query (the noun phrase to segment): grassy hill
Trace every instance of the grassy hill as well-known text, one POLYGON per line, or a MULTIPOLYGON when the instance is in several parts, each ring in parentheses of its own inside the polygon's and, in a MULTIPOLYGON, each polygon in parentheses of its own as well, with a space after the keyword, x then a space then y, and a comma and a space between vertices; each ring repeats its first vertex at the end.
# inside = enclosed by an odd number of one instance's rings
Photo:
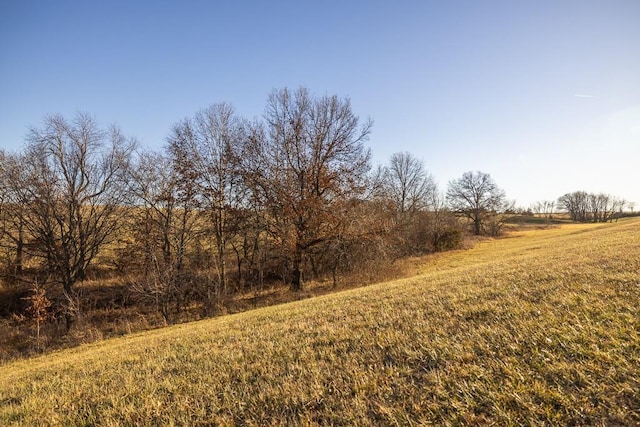
POLYGON ((415 277, 239 314, 110 340, 0 367, 0 424, 122 425, 335 424, 345 425, 478 424, 640 425, 640 220, 632 219, 604 225, 564 225, 558 228, 517 232, 508 238, 481 242, 473 249, 442 254, 415 261, 415 277))

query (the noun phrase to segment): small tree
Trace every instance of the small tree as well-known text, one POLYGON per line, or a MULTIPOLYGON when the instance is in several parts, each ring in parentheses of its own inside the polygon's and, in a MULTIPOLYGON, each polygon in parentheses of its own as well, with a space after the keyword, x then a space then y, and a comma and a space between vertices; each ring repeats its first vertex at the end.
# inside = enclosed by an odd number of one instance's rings
POLYGON ((41 326, 48 320, 50 315, 49 310, 51 306, 51 301, 47 298, 45 289, 39 285, 37 281, 33 283, 32 293, 29 297, 23 298, 29 303, 26 310, 29 318, 36 325, 36 341, 39 348, 41 344, 41 326))

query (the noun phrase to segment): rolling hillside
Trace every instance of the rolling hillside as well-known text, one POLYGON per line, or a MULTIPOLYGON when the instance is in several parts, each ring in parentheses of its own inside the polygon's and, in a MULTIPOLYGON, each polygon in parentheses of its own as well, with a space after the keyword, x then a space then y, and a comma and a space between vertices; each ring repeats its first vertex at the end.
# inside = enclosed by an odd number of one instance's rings
POLYGON ((477 424, 640 425, 640 220, 632 219, 604 225, 584 224, 513 233, 509 238, 481 242, 473 249, 437 255, 415 263, 415 277, 292 303, 115 339, 0 367, 0 425, 47 425, 256 425, 329 424, 346 425, 477 424))

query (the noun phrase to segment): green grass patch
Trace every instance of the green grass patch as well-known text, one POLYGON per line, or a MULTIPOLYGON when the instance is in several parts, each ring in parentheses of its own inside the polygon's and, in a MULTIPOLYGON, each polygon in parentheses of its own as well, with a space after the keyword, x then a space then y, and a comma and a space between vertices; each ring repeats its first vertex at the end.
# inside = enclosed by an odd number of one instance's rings
POLYGON ((533 425, 640 425, 640 220, 631 219, 612 224, 585 224, 516 232, 508 238, 482 241, 473 249, 426 257, 427 262, 416 260, 414 277, 220 318, 109 340, 0 367, 0 425, 273 425, 318 424, 358 425, 467 424, 533 425))

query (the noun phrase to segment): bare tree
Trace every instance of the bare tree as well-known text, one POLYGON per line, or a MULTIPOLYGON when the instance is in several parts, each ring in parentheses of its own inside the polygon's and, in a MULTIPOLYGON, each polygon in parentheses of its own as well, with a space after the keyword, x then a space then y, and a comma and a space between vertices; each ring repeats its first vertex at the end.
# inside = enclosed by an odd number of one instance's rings
POLYGON ((19 196, 19 191, 13 190, 19 188, 21 184, 17 181, 22 172, 20 155, 16 154, 10 154, 0 150, 0 247, 7 251, 7 274, 17 280, 22 273, 24 259, 25 235, 25 207, 20 203, 19 196))
POLYGON ((134 257, 142 261, 142 278, 135 283, 134 290, 140 294, 151 299, 166 321, 171 323, 173 311, 178 316, 184 301, 184 296, 189 287, 186 279, 192 275, 184 274, 188 246, 194 241, 196 234, 197 207, 194 200, 196 192, 181 177, 174 167, 173 161, 163 154, 147 151, 138 154, 129 171, 129 184, 131 193, 134 197, 132 214, 134 218, 130 221, 134 257), (176 310, 170 310, 173 305, 176 310))
POLYGON ((376 199, 385 201, 390 204, 393 214, 393 228, 388 238, 389 242, 395 256, 402 256, 420 254, 428 252, 433 248, 431 244, 435 231, 431 226, 437 223, 429 220, 436 217, 435 212, 438 208, 438 203, 437 187, 433 178, 425 169, 422 161, 406 151, 391 155, 388 164, 378 169, 373 176, 374 187, 373 191, 376 199))
POLYGON ((243 184, 247 191, 246 205, 243 209, 239 225, 240 239, 236 239, 231 243, 236 256, 238 274, 241 280, 243 263, 247 270, 251 281, 250 286, 255 291, 265 283, 265 276, 269 271, 277 276, 287 277, 283 236, 287 236, 291 228, 285 216, 276 209, 270 209, 269 199, 274 196, 269 183, 270 172, 265 168, 264 160, 268 158, 267 135, 264 123, 258 119, 246 126, 246 138, 237 153, 238 167, 243 184))
POLYGON ((369 167, 370 152, 362 145, 369 135, 373 123, 368 121, 361 125, 358 117, 352 112, 350 101, 333 96, 313 97, 305 87, 292 91, 285 89, 273 91, 268 100, 265 115, 267 134, 263 141, 256 146, 255 157, 262 168, 256 171, 256 179, 270 216, 272 229, 291 255, 291 274, 290 281, 292 290, 301 290, 303 286, 305 259, 310 248, 322 242, 333 239, 340 234, 340 222, 350 208, 350 201, 357 198, 365 190, 364 179, 369 167))
POLYGON ((532 204, 532 209, 535 214, 543 216, 545 218, 551 219, 557 204, 553 201, 542 200, 544 201, 539 201, 532 204))
POLYGON ((191 119, 186 119, 175 125, 168 139, 169 149, 176 167, 185 181, 192 180, 199 200, 199 206, 206 214, 210 227, 208 234, 213 238, 215 268, 219 285, 217 289, 219 296, 227 294, 227 272, 226 259, 232 239, 238 231, 239 216, 235 214, 244 206, 247 193, 237 167, 238 152, 245 140, 245 122, 238 117, 230 104, 220 103, 200 111, 191 119))
POLYGON ((448 186, 447 201, 452 210, 461 216, 467 218, 472 222, 474 234, 478 235, 482 234, 485 224, 491 225, 489 232, 493 234, 499 232, 501 215, 509 209, 510 205, 503 190, 498 187, 489 174, 481 172, 465 172, 460 179, 450 181, 448 186))
MULTIPOLYGON (((87 269, 105 243, 109 240, 121 224, 119 210, 127 196, 123 174, 133 146, 116 127, 111 127, 108 131, 102 130, 92 118, 85 114, 79 114, 71 123, 59 115, 47 117, 41 128, 31 128, 27 147, 10 179, 11 190, 16 202, 24 208, 25 229, 34 241, 33 250, 35 254, 45 260, 49 272, 62 286, 65 295, 71 300, 74 285, 86 277, 87 269)), ((67 316, 67 327, 71 326, 73 316, 70 312, 67 316)))
POLYGON ((594 222, 604 222, 611 221, 621 213, 627 204, 626 200, 604 193, 600 193, 596 194, 589 194, 589 201, 591 209, 591 217, 594 222))
POLYGON ((587 221, 589 207, 588 206, 588 193, 581 191, 576 191, 574 192, 565 194, 558 199, 558 207, 569 214, 572 221, 579 221, 583 222, 587 221))
POLYGON ((384 168, 383 186, 386 194, 390 197, 400 214, 407 212, 414 212, 433 207, 437 191, 436 185, 432 175, 427 172, 424 167, 423 161, 406 152, 400 152, 392 155, 389 161, 389 165, 384 168))

